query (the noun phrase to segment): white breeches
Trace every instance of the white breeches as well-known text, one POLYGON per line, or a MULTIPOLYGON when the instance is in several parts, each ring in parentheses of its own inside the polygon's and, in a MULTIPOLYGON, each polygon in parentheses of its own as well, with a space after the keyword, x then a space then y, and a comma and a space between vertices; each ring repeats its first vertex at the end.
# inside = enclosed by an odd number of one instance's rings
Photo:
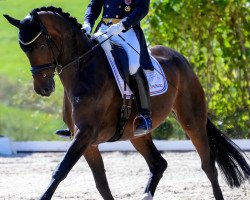
MULTIPOLYGON (((131 75, 135 74, 140 66, 140 55, 137 53, 140 53, 140 46, 137 38, 135 33, 133 29, 132 28, 127 31, 120 34, 125 40, 124 42, 119 36, 113 36, 108 40, 102 44, 103 49, 110 52, 112 48, 110 44, 110 41, 115 44, 123 47, 126 52, 128 56, 129 64, 129 69, 130 75, 131 75), (136 50, 134 50, 127 44, 129 44, 136 50)), ((109 37, 106 34, 102 35, 103 33, 105 33, 108 28, 108 26, 104 24, 102 24, 98 30, 94 35, 94 39, 95 38, 100 42, 101 42, 107 38, 109 37), (98 37, 96 37, 100 35, 101 35, 103 36, 98 37)))

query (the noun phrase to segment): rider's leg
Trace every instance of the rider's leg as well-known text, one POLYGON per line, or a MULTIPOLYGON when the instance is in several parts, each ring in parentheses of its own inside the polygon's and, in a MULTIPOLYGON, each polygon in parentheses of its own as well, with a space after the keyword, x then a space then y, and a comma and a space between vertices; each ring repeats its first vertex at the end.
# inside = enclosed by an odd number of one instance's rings
POLYGON ((133 133, 137 136, 142 135, 148 133, 152 126, 151 114, 149 89, 147 81, 145 74, 143 70, 140 66, 140 46, 137 38, 135 33, 133 29, 131 29, 124 33, 121 33, 121 35, 125 40, 125 41, 120 37, 118 36, 112 37, 111 40, 116 43, 120 45, 124 48, 128 55, 129 61, 129 70, 131 77, 131 88, 135 95, 136 102, 139 114, 139 124, 136 128, 135 132, 133 133))
POLYGON ((148 133, 152 127, 151 111, 149 89, 146 77, 142 68, 140 67, 135 74, 132 75, 131 80, 131 88, 133 91, 135 95, 136 102, 139 114, 140 114, 138 118, 139 122, 139 123, 134 133, 136 135, 142 135, 148 133))
MULTIPOLYGON (((106 30, 110 27, 106 26, 108 25, 102 24, 99 28, 97 32, 95 34, 94 32, 93 38, 94 38, 100 43, 107 39, 109 37, 105 34, 106 30)), ((111 55, 112 46, 111 48, 110 40, 107 40, 107 41, 101 44, 102 48, 104 49, 106 53, 109 53, 109 51, 111 55)))
MULTIPOLYGON (((140 67, 140 46, 136 35, 133 29, 131 29, 121 34, 122 38, 119 35, 111 37, 110 40, 115 43, 122 46, 128 54, 129 64, 129 70, 131 77, 132 85, 131 83, 131 88, 134 92, 139 114, 139 123, 135 131, 135 135, 142 135, 148 133, 152 126, 151 114, 150 107, 150 98, 148 85, 146 77, 143 71, 140 67), (128 45, 133 45, 133 49, 128 45)), ((100 43, 108 37, 105 33, 108 26, 102 24, 97 32, 93 35, 100 43)), ((105 41, 102 45, 106 52, 111 52, 112 48, 109 41, 105 41)))

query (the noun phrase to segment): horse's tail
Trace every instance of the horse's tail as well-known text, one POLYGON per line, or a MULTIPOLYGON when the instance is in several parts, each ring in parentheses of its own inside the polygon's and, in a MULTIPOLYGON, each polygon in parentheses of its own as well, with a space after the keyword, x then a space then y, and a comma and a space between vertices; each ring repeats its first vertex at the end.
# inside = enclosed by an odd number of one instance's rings
POLYGON ((238 146, 230 139, 223 134, 220 130, 216 128, 214 124, 208 119, 207 122, 207 132, 209 143, 210 148, 219 167, 227 183, 230 187, 238 187, 247 180, 250 180, 250 167, 247 161, 247 157, 246 156, 238 146))

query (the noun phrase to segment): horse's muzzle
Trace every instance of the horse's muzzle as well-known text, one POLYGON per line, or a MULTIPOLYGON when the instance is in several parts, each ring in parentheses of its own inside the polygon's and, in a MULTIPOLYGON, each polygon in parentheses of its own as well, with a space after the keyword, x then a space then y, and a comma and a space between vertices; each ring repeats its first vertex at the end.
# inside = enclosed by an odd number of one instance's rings
POLYGON ((47 85, 47 84, 43 86, 39 87, 34 87, 35 92, 38 94, 42 96, 46 96, 47 97, 51 95, 54 91, 55 89, 55 85, 54 80, 52 83, 47 85))
POLYGON ((36 93, 42 96, 44 96, 49 97, 54 90, 54 89, 45 88, 41 88, 39 89, 35 89, 36 93))

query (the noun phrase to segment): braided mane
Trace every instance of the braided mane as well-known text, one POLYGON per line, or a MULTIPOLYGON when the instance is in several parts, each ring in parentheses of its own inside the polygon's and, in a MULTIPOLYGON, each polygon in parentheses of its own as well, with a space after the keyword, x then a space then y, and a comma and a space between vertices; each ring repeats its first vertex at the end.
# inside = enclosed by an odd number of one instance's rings
POLYGON ((82 25, 76 21, 78 20, 77 19, 69 15, 71 14, 64 12, 61 8, 57 8, 53 6, 49 6, 47 7, 43 6, 43 7, 33 9, 30 14, 30 15, 34 15, 32 14, 35 13, 42 11, 50 11, 56 13, 57 13, 70 22, 71 25, 77 27, 75 28, 81 29, 82 25))

